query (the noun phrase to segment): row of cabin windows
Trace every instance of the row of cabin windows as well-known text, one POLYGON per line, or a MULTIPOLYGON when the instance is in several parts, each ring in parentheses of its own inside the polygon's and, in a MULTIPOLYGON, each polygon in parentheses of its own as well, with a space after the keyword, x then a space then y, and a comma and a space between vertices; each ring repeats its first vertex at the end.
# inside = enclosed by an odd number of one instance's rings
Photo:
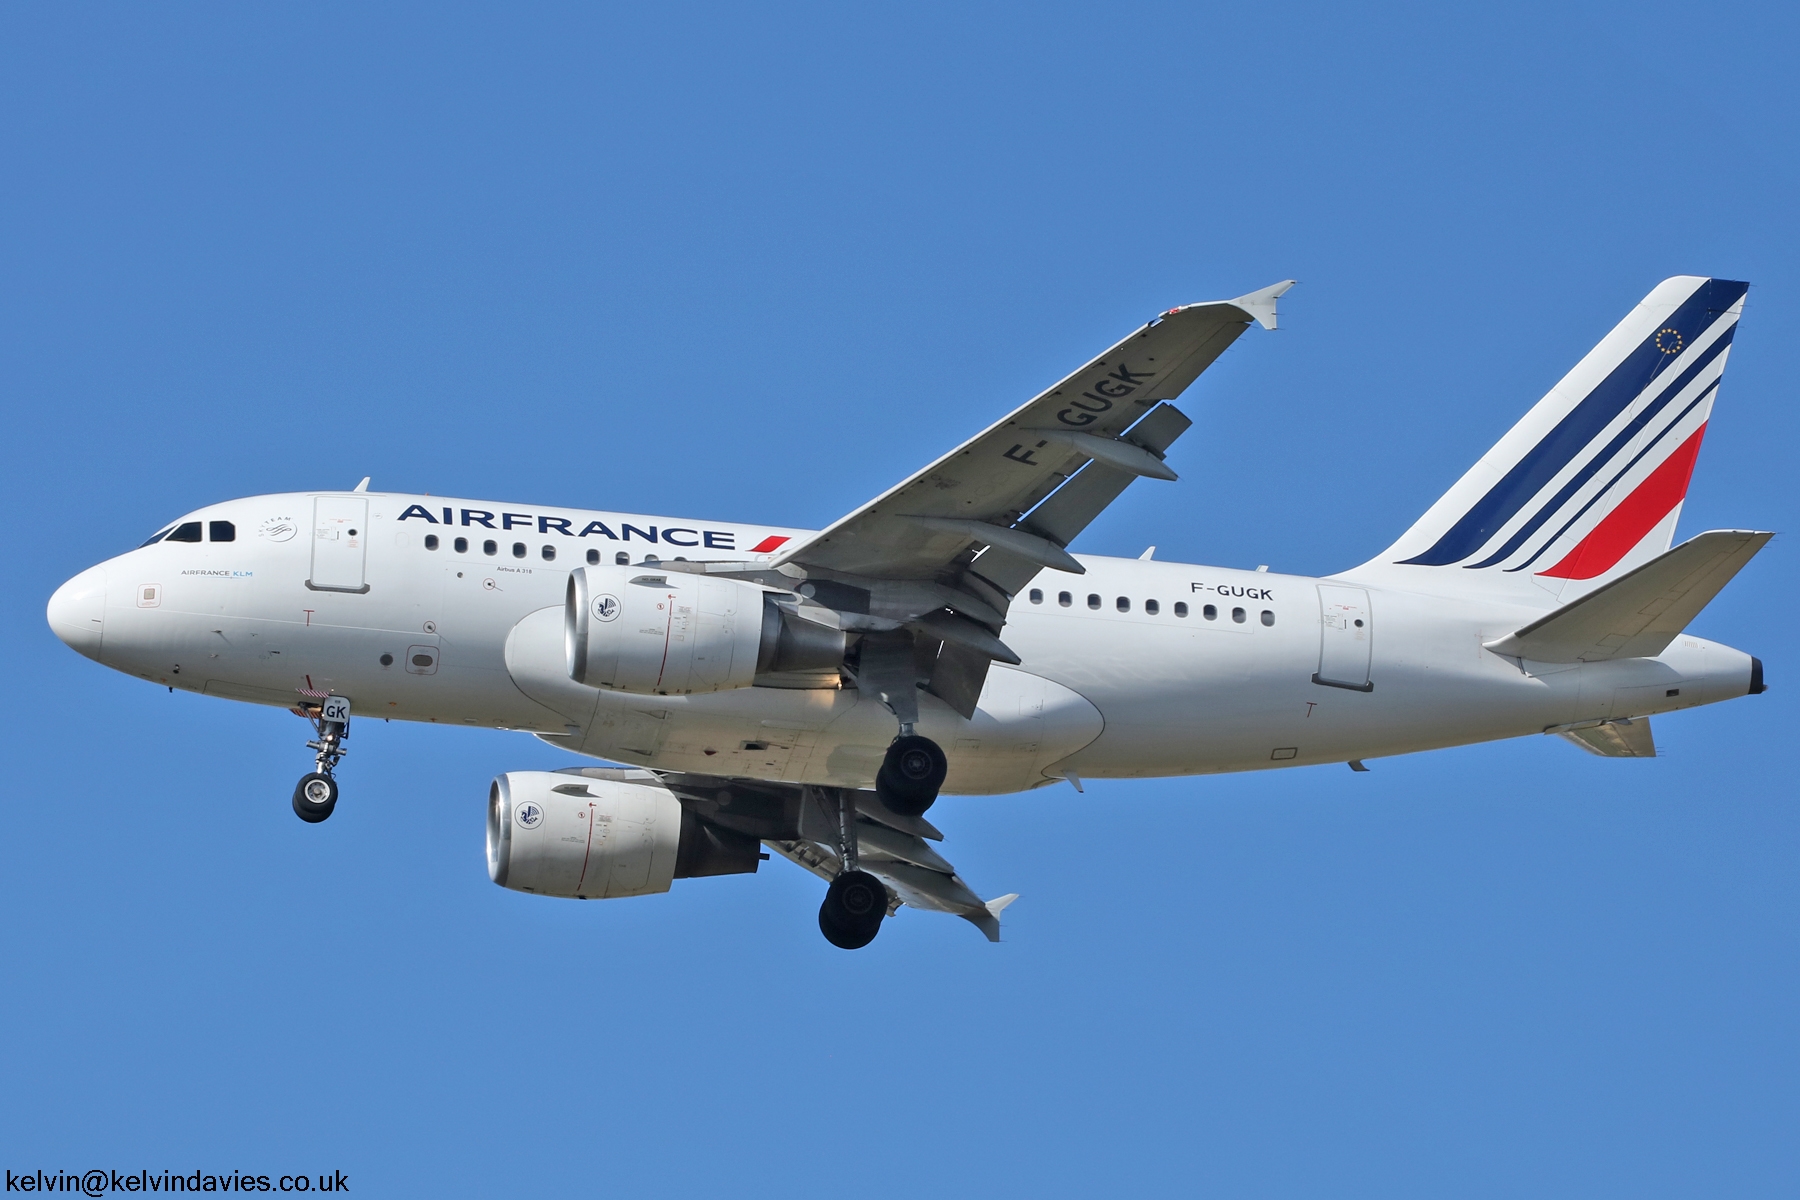
MULTIPOLYGON (((148 539, 141 546, 148 546, 159 542, 196 543, 202 542, 203 522, 190 520, 159 532, 148 539)), ((205 540, 213 542, 235 542, 235 526, 233 522, 224 520, 204 522, 205 540)))
MULTIPOLYGON (((453 553, 468 554, 470 547, 469 538, 455 537, 452 543, 453 553)), ((499 542, 489 539, 481 542, 481 552, 488 556, 496 556, 499 552, 499 542)), ((511 545, 511 553, 514 558, 521 559, 528 557, 530 551, 524 542, 516 542, 511 545)), ((545 544, 540 547, 540 557, 547 562, 555 561, 557 555, 556 546, 545 544)), ((437 551, 442 544, 437 534, 427 534, 424 538, 424 548, 429 551, 437 551)), ((600 550, 591 548, 586 551, 585 558, 588 565, 598 565, 603 557, 600 550)), ((631 565, 629 552, 619 551, 614 554, 615 565, 631 565)), ((653 565, 661 561, 656 556, 645 556, 644 563, 653 565)), ((676 561, 687 561, 679 557, 676 561)))
MULTIPOLYGON (((1201 610, 1202 619, 1212 621, 1219 619, 1220 609, 1212 604, 1205 604, 1201 610)), ((1230 620, 1243 625, 1248 619, 1248 611, 1240 606, 1230 609, 1230 620)), ((1113 603, 1117 611, 1123 613, 1132 611, 1132 599, 1118 595, 1113 603)), ((1162 608, 1157 599, 1146 599, 1143 603, 1143 611, 1150 616, 1158 615, 1162 608)), ((1103 608, 1103 599, 1098 593, 1089 593, 1086 598, 1086 605, 1091 611, 1103 608)), ((1174 616, 1185 619, 1190 612, 1187 602, 1178 601, 1171 606, 1174 616)), ((1073 606, 1074 598, 1070 592, 1062 591, 1057 594, 1057 604, 1066 608, 1073 606)), ((1260 612, 1261 625, 1272 627, 1275 623, 1275 612, 1265 609, 1260 612)), ((1031 604, 1043 604, 1045 596, 1043 590, 1034 588, 1027 593, 1031 604)))

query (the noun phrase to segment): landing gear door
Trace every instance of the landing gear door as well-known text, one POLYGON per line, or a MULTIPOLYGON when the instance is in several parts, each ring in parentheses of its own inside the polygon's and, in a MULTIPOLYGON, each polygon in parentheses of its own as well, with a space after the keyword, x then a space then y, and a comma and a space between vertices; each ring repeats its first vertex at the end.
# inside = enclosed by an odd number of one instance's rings
POLYGON ((367 523, 368 499, 363 496, 317 496, 315 502, 311 575, 305 586, 313 590, 365 593, 370 589, 364 578, 366 548, 369 534, 367 523))
POLYGON ((1321 610, 1321 649, 1319 669, 1312 677, 1314 683, 1368 692, 1373 690, 1370 674, 1372 638, 1372 621, 1368 593, 1364 589, 1323 584, 1318 587, 1321 610))

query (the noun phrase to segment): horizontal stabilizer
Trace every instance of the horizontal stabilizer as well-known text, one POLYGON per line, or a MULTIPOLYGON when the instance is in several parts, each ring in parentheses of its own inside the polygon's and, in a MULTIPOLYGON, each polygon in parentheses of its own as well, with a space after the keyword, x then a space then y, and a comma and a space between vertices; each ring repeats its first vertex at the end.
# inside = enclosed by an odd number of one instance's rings
POLYGON ((1598 661, 1659 655, 1774 534, 1767 532, 1710 530, 1508 636, 1484 644, 1497 654, 1545 662, 1598 661))
POLYGON ((1649 758, 1657 756, 1648 717, 1599 722, 1557 731, 1559 735, 1589 752, 1600 756, 1626 758, 1649 758))

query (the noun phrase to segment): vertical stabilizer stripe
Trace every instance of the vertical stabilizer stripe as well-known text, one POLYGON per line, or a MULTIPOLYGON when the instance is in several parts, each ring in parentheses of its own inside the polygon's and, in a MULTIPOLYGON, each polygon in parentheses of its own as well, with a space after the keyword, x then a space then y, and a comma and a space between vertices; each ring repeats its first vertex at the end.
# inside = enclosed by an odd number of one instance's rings
POLYGON ((1575 473, 1563 487, 1511 536, 1499 550, 1482 561, 1471 565, 1469 570, 1493 566, 1508 559, 1541 527, 1564 508, 1577 492, 1608 464, 1709 365, 1730 345, 1737 325, 1733 324, 1722 332, 1675 381, 1666 387, 1597 454, 1575 473))
POLYGON ((1524 561, 1505 569, 1509 573, 1528 570, 1599 502, 1608 495, 1613 487, 1628 474, 1647 456, 1653 452, 1667 434, 1680 427, 1689 414, 1714 395, 1719 386, 1720 379, 1716 379, 1696 397, 1642 449, 1599 490, 1571 516, 1524 561))
MULTIPOLYGON (((1403 562, 1415 565, 1440 566, 1460 562, 1481 549, 1617 418, 1675 360, 1659 342, 1660 330, 1648 336, 1630 352, 1429 549, 1403 562)), ((1746 293, 1748 285, 1738 281, 1705 280, 1659 327, 1675 329, 1685 343, 1691 345, 1746 293)))
POLYGON ((1549 577, 1579 580, 1591 579, 1610 570, 1684 499, 1706 428, 1703 424, 1558 563, 1540 574, 1549 577))

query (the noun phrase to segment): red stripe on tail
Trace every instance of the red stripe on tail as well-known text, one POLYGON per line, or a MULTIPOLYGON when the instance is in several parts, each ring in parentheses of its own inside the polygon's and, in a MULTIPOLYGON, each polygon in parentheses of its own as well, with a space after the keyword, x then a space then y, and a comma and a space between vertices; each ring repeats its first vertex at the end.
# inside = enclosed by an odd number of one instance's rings
POLYGON ((1599 523, 1585 538, 1554 566, 1539 574, 1550 577, 1580 580, 1588 580, 1609 571, 1684 499, 1706 428, 1703 424, 1599 523))

